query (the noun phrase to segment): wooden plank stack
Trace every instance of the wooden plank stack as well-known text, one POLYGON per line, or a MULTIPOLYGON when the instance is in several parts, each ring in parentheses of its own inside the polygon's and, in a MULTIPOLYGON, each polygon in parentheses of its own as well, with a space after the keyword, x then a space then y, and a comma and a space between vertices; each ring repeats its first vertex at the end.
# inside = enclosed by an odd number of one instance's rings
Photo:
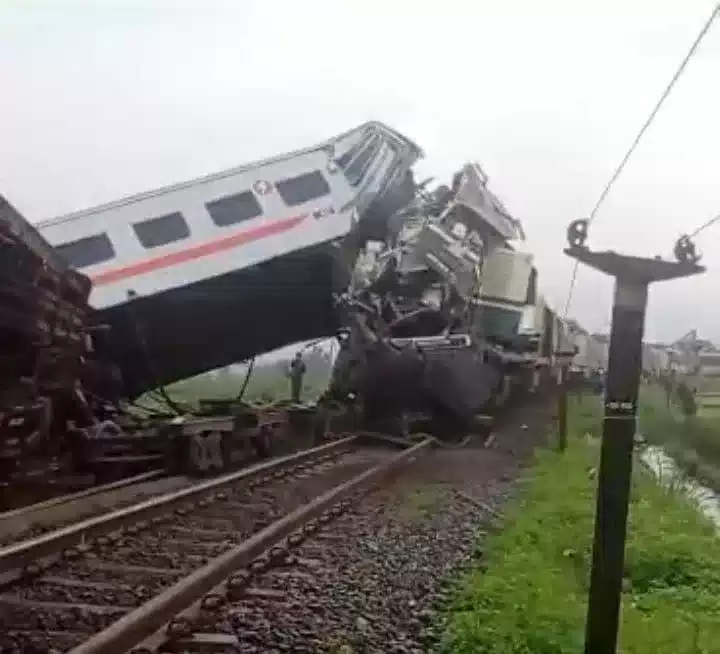
MULTIPOLYGON (((90 312, 88 301, 91 285, 90 279, 70 268, 6 199, 0 196, 0 411, 3 398, 7 400, 18 395, 17 385, 30 385, 41 392, 46 384, 56 385, 60 380, 47 378, 49 360, 76 359, 84 354, 86 345, 85 331, 90 312)), ((53 371, 52 376, 56 378, 59 371, 53 371)))

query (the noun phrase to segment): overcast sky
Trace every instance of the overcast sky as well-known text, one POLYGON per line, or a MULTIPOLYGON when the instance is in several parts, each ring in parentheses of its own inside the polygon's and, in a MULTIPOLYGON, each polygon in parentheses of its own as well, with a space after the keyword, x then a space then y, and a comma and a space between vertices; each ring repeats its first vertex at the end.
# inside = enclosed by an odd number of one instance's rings
MULTIPOLYGON (((34 222, 122 196, 236 165, 322 140, 368 119, 381 119, 417 140, 427 153, 420 172, 446 178, 467 160, 478 160, 489 174, 491 186, 523 222, 537 258, 542 290, 562 310, 572 265, 562 253, 567 223, 589 212, 604 185, 712 9, 715 0, 450 0, 436 1, 381 0, 0 0, 0 190, 34 222)), ((720 212, 720 24, 718 20, 616 186, 591 231, 590 245, 647 254, 670 254, 675 237, 720 212)), ((702 277, 658 285, 652 292, 646 334, 651 339, 673 339, 694 326, 706 337, 720 339, 718 303, 720 226, 698 238, 709 272, 702 277)), ((597 273, 581 270, 571 313, 590 329, 605 329, 609 321, 611 285, 597 273)))

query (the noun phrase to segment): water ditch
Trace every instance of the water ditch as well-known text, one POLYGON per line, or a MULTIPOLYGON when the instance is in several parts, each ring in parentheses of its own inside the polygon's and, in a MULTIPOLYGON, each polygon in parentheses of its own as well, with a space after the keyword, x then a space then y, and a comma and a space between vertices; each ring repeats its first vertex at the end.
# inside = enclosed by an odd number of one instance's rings
POLYGON ((720 497, 717 493, 684 474, 679 468, 673 459, 660 447, 652 445, 646 445, 640 453, 640 460, 653 474, 661 485, 678 489, 686 495, 698 508, 703 514, 715 524, 720 535, 720 497))

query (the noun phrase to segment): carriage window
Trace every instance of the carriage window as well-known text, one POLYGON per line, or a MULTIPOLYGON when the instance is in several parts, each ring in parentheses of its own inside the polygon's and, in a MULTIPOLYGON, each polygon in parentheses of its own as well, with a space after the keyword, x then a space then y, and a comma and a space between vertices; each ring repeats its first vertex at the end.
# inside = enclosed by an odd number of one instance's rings
POLYGON ((183 216, 178 212, 174 212, 160 217, 149 219, 139 223, 134 224, 133 228, 138 239, 143 246, 147 249, 157 247, 187 238, 190 236, 190 230, 183 216))
POLYGON ((76 268, 81 268, 91 266, 111 259, 115 257, 115 251, 112 244, 106 233, 102 233, 74 241, 58 245, 54 249, 72 266, 76 268))
POLYGON ((222 227, 231 225, 255 218, 261 215, 263 210, 254 194, 250 191, 224 197, 210 202, 205 205, 215 225, 222 227))
POLYGON ((354 154, 354 150, 349 150, 344 153, 335 160, 338 166, 344 169, 348 164, 352 158, 353 154, 354 154))
POLYGON ((341 155, 336 158, 336 163, 344 170, 354 157, 370 143, 374 140, 374 135, 369 132, 361 134, 358 141, 354 144, 341 155))
POLYGON ((365 174, 368 166, 379 150, 381 144, 380 139, 374 139, 370 144, 355 157, 345 170, 346 177, 352 186, 358 185, 365 174))
POLYGON ((320 171, 315 171, 276 182, 275 187, 287 206, 297 206, 314 199, 329 195, 331 188, 320 171))

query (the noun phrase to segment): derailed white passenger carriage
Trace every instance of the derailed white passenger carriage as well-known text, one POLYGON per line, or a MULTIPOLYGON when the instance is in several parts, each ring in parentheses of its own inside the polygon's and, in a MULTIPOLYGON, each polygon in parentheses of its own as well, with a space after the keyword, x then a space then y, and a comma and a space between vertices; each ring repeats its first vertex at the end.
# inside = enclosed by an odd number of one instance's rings
POLYGON ((369 216, 378 222, 411 200, 403 196, 411 166, 423 155, 411 140, 379 122, 371 122, 313 147, 51 220, 39 226, 44 237, 73 265, 91 277, 95 285, 90 300, 113 331, 99 346, 102 355, 127 364, 124 373, 130 395, 300 340, 333 334, 338 324, 332 302, 332 291, 346 287, 348 274, 334 247, 369 216))
POLYGON ((386 186, 400 179, 421 154, 418 148, 404 137, 380 123, 369 123, 318 146, 132 197, 40 223, 40 231, 62 256, 94 280, 92 302, 97 309, 126 303, 128 291, 145 296, 246 267, 346 235, 358 217, 386 186))

